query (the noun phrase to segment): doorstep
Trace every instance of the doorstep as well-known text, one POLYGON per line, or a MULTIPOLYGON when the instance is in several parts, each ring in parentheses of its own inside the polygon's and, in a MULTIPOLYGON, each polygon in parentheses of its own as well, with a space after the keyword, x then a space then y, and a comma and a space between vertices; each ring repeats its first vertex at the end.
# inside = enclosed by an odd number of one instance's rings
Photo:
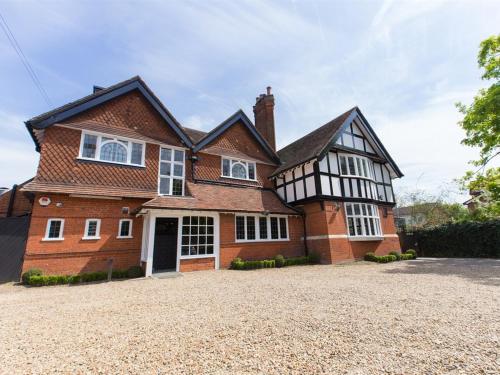
POLYGON ((153 278, 162 279, 179 277, 183 275, 179 272, 171 271, 166 271, 164 272, 153 273, 151 276, 153 278))

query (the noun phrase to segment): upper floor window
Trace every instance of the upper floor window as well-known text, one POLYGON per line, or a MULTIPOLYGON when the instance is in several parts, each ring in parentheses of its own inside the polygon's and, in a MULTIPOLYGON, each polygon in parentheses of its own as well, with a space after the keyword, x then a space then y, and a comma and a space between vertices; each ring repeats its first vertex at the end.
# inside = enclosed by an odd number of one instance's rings
POLYGON ((159 178, 159 194, 164 195, 175 195, 179 196, 184 195, 184 186, 185 166, 184 162, 185 158, 184 150, 180 150, 171 148, 162 148, 160 150, 159 178))
POLYGON ((373 162, 369 159, 364 157, 352 155, 345 155, 339 154, 340 174, 344 176, 352 176, 363 177, 371 179, 374 179, 373 166, 373 162))
POLYGON ((108 162, 139 166, 144 166, 144 157, 145 143, 117 137, 92 133, 82 132, 82 135, 80 151, 80 158, 85 159, 108 162))
POLYGON ((345 205, 349 234, 350 237, 378 237, 382 236, 380 220, 377 206, 376 205, 360 203, 346 203, 345 205))
POLYGON ((239 179, 251 180, 256 181, 256 165, 254 162, 250 162, 234 159, 222 158, 222 176, 225 177, 239 179))

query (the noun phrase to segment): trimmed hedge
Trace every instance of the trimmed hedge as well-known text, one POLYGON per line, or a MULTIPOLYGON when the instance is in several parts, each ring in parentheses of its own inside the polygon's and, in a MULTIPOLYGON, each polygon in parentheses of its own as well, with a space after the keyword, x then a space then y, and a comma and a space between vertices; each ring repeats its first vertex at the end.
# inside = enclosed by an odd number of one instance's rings
POLYGON ((240 258, 235 258, 231 263, 231 269, 236 270, 246 270, 268 268, 280 268, 286 266, 290 266, 310 264, 315 264, 319 263, 320 259, 318 255, 312 253, 308 256, 285 258, 281 255, 277 255, 274 259, 270 260, 251 260, 245 261, 240 258))
MULTIPOLYGON (((77 275, 43 275, 41 270, 37 269, 30 269, 22 275, 22 280, 24 284, 32 286, 62 285, 65 284, 76 284, 80 283, 107 280, 108 276, 108 272, 101 272, 85 273, 77 275)), ((112 279, 134 278, 143 276, 143 271, 137 269, 138 265, 130 268, 127 270, 118 270, 112 271, 112 279)))
POLYGON ((400 260, 407 260, 416 259, 416 252, 413 250, 409 250, 403 254, 393 251, 390 252, 389 255, 379 256, 375 255, 372 251, 365 254, 364 259, 366 261, 381 263, 387 263, 400 260))
POLYGON ((483 222, 473 222, 453 223, 427 229, 415 230, 412 235, 413 239, 412 241, 417 243, 420 256, 433 257, 459 257, 500 258, 500 219, 483 222))

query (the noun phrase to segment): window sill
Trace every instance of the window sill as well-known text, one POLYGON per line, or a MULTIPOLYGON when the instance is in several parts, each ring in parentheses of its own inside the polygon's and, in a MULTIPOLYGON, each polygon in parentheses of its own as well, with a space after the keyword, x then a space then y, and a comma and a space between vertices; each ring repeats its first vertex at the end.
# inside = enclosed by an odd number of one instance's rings
POLYGON ((99 236, 97 237, 82 237, 82 240, 98 240, 102 237, 99 236))
POLYGON ((43 238, 42 241, 46 241, 50 242, 57 241, 62 241, 65 239, 63 238, 43 238))
POLYGON ((356 237, 352 236, 350 236, 348 237, 349 241, 380 241, 384 240, 384 237, 382 236, 360 236, 356 237))
POLYGON ((89 162, 93 162, 105 164, 121 165, 122 166, 138 168, 145 168, 145 165, 143 164, 139 165, 135 164, 131 164, 118 162, 108 161, 101 160, 89 158, 79 157, 77 157, 77 161, 78 160, 89 162))
POLYGON ((118 236, 115 238, 120 239, 131 239, 134 237, 132 236, 118 236))
POLYGON ((236 180, 241 181, 254 182, 258 182, 258 180, 256 179, 250 179, 238 178, 227 176, 225 176, 221 175, 220 177, 222 178, 236 180))
POLYGON ((179 259, 184 260, 194 259, 207 258, 214 258, 217 256, 214 254, 206 254, 204 255, 181 255, 179 259))

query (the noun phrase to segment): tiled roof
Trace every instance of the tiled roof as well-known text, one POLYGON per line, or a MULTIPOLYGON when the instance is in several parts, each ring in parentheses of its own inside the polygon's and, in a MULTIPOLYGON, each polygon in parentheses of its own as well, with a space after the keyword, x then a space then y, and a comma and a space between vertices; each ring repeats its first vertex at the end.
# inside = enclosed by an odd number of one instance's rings
POLYGON ((187 182, 187 189, 190 195, 186 197, 169 197, 163 196, 157 197, 142 205, 145 208, 159 208, 220 211, 237 212, 262 213, 266 211, 276 214, 298 214, 298 211, 291 208, 281 201, 275 192, 268 190, 245 187, 237 187, 212 184, 196 183, 187 182))
POLYGON ((196 143, 204 137, 205 137, 207 133, 206 132, 195 129, 187 128, 188 127, 183 127, 184 130, 187 135, 192 139, 193 143, 196 143))
POLYGON ((274 175, 284 171, 290 168, 305 162, 318 156, 324 148, 331 140, 351 113, 356 110, 356 106, 331 121, 301 138, 280 150, 277 153, 282 163, 280 167, 273 173, 274 175))
POLYGON ((75 194, 82 195, 103 196, 118 197, 141 198, 150 199, 158 195, 155 191, 150 191, 120 187, 118 190, 116 187, 108 186, 75 184, 65 184, 43 183, 32 181, 24 186, 21 190, 24 191, 48 193, 75 194))

